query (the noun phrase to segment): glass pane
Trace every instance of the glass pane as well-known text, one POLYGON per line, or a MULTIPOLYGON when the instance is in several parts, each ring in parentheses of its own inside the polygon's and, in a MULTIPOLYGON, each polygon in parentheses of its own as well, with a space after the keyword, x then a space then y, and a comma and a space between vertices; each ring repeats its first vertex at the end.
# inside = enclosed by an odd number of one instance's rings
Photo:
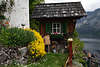
POLYGON ((53 28, 56 28, 56 24, 53 24, 53 28))
POLYGON ((61 27, 60 26, 60 24, 57 24, 57 28, 61 27))
POLYGON ((53 33, 56 32, 56 29, 53 29, 53 33))
POLYGON ((60 33, 60 29, 57 29, 57 32, 60 33))

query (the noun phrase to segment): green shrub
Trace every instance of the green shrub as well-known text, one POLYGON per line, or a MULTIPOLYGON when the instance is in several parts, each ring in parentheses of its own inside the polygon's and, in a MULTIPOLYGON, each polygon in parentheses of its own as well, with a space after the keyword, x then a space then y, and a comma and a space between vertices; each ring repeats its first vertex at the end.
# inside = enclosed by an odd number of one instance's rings
POLYGON ((51 34, 51 37, 54 38, 59 38, 63 39, 64 38, 62 34, 51 34))
POLYGON ((0 33, 0 42, 5 45, 12 46, 24 46, 28 44, 30 42, 35 40, 34 33, 29 31, 23 30, 25 29, 17 28, 7 28, 9 29, 5 28, 2 28, 1 32, 0 33))

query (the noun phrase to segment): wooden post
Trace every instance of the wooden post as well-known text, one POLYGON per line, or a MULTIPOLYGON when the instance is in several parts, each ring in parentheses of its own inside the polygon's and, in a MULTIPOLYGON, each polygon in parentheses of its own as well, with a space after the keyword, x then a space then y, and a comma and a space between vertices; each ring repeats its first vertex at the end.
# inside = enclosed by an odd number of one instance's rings
POLYGON ((72 67, 72 56, 73 52, 72 49, 72 45, 73 39, 72 38, 68 38, 69 48, 69 63, 70 67, 72 67))
POLYGON ((91 53, 89 51, 88 56, 88 67, 91 67, 91 53))

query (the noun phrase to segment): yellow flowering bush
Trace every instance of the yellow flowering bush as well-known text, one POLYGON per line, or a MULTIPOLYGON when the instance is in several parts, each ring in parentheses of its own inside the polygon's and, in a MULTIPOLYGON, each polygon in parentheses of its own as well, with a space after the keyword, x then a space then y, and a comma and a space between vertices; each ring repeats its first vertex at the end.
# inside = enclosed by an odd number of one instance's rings
POLYGON ((33 58, 40 57, 40 56, 44 56, 46 54, 45 49, 45 47, 43 39, 39 33, 34 30, 30 29, 25 29, 28 30, 34 33, 35 38, 36 37, 35 41, 30 42, 28 46, 29 50, 32 55, 33 58))

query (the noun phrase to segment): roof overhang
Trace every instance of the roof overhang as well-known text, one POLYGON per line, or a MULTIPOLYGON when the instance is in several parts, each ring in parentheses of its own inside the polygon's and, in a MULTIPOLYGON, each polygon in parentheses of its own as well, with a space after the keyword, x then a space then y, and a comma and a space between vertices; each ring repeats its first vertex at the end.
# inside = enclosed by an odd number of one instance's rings
POLYGON ((82 17, 87 16, 86 12, 85 11, 80 2, 69 2, 65 3, 54 3, 40 4, 36 5, 32 14, 32 17, 31 18, 37 19, 46 18, 44 19, 55 18, 74 18, 78 19, 82 17))

